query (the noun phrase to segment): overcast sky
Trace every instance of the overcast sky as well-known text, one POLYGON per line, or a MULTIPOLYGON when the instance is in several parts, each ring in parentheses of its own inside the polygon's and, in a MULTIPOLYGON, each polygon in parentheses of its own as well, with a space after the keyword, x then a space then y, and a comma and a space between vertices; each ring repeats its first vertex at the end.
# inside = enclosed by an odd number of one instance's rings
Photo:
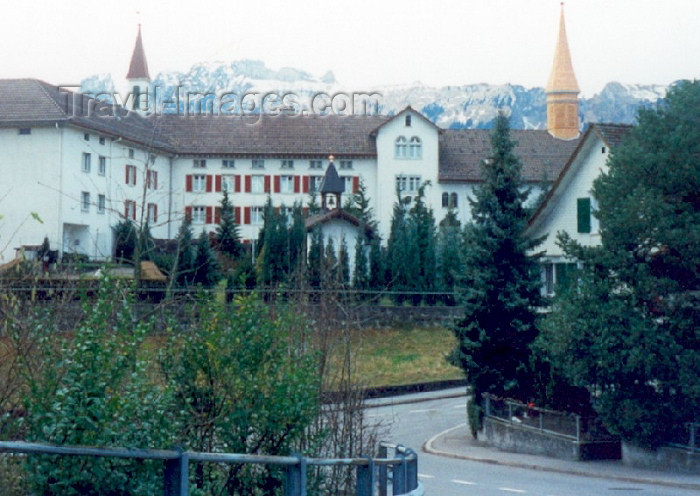
MULTIPOLYGON (((560 4, 557 0, 266 0, 245 1, 221 0, 171 0, 164 2, 149 0, 20 0, 4 3, 0 33, 0 78, 35 77, 56 84, 73 84, 95 73, 111 73, 117 82, 125 76, 139 21, 143 26, 143 40, 152 77, 164 70, 186 71, 197 61, 259 59, 275 70, 288 65, 319 76, 332 69, 338 81, 360 92, 376 85, 420 82, 435 86, 477 83, 514 83, 528 87, 545 85, 551 68, 560 4)), ((568 0, 565 4, 568 37, 575 71, 584 97, 600 92, 606 82, 667 84, 681 78, 700 78, 700 0, 568 0)))

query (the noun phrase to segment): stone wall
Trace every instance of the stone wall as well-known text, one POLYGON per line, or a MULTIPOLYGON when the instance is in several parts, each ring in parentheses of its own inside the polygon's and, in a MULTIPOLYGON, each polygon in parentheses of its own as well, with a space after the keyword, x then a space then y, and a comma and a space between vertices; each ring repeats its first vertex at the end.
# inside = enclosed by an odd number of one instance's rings
POLYGON ((661 447, 656 450, 649 450, 630 445, 626 443, 622 443, 622 459, 624 464, 629 466, 648 469, 664 470, 695 474, 700 474, 700 452, 693 452, 679 448, 667 447, 661 447))

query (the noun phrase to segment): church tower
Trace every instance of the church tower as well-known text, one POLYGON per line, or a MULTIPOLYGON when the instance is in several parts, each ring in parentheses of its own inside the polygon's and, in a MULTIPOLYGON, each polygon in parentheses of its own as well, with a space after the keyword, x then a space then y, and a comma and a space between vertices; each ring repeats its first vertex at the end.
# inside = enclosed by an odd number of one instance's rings
POLYGON ((148 111, 150 78, 141 34, 141 26, 139 23, 137 37, 126 78, 129 86, 129 91, 131 92, 130 109, 143 113, 148 111))
POLYGON ((580 92, 573 69, 566 33, 563 3, 562 1, 561 8, 559 28, 553 64, 546 90, 547 112, 547 129, 552 136, 563 140, 576 139, 579 135, 578 98, 580 92))

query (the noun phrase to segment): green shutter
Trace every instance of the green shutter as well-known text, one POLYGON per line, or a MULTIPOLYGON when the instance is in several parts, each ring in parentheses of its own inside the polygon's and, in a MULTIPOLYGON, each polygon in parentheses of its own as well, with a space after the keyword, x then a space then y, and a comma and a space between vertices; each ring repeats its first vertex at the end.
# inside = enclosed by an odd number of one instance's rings
POLYGON ((591 202, 590 198, 579 198, 577 201, 577 229, 578 233, 591 233, 591 202))

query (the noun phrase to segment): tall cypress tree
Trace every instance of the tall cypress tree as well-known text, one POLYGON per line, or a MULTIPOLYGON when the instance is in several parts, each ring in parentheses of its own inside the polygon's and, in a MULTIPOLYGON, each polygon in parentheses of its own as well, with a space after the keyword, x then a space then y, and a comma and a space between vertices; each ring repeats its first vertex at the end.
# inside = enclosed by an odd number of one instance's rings
POLYGON ((194 264, 193 238, 191 228, 191 217, 185 216, 178 231, 177 238, 177 254, 174 266, 175 279, 180 286, 187 286, 191 284, 193 280, 194 264))
POLYGON ((357 235, 355 243, 354 275, 353 280, 353 287, 359 291, 366 291, 369 287, 368 259, 366 251, 366 246, 365 242, 366 238, 365 233, 360 230, 357 235))
POLYGON ((415 289, 415 279, 417 275, 418 265, 417 247, 415 241, 414 225, 409 222, 406 205, 399 196, 394 206, 387 250, 387 264, 390 278, 388 282, 392 290, 398 293, 393 296, 395 302, 400 304, 409 298, 405 293, 415 289))
POLYGON ((348 286, 350 282, 350 277, 349 256, 347 244, 345 237, 343 236, 340 243, 338 257, 338 273, 340 284, 344 287, 348 286))
MULTIPOLYGON (((412 243, 415 247, 416 272, 412 280, 411 290, 415 292, 414 299, 414 305, 420 302, 422 292, 431 292, 435 291, 436 273, 436 228, 435 219, 431 208, 426 205, 424 200, 426 187, 431 184, 428 180, 420 186, 409 214, 409 220, 412 227, 410 232, 415 236, 412 243)), ((435 303, 434 295, 429 295, 425 298, 428 303, 435 303)))
POLYGON ((386 270, 384 260, 384 254, 381 245, 381 239, 379 236, 375 236, 371 241, 370 245, 369 262, 369 288, 374 291, 381 291, 385 289, 386 280, 385 275, 386 270))
POLYGON ((320 227, 316 225, 311 234, 311 241, 308 254, 307 263, 307 272, 309 285, 314 290, 320 290, 322 285, 324 266, 324 262, 323 241, 320 227))
POLYGON ((235 223, 235 217, 234 208, 229 198, 228 191, 224 189, 221 201, 220 212, 220 223, 216 230, 217 247, 219 251, 226 254, 232 258, 237 258, 242 252, 242 248, 240 240, 239 226, 235 223))
POLYGON ((540 274, 537 259, 528 255, 528 251, 536 247, 542 241, 525 238, 522 233, 528 219, 524 205, 528 192, 522 190, 521 163, 513 152, 515 144, 511 139, 507 117, 500 113, 491 139, 492 155, 483 165, 484 183, 475 190, 475 200, 470 200, 474 221, 466 228, 464 258, 464 274, 460 283, 459 300, 465 308, 464 317, 454 325, 453 330, 459 342, 451 355, 451 362, 464 370, 473 395, 468 407, 470 427, 474 436, 481 426, 483 392, 527 400, 532 395, 531 345, 538 333, 535 324, 537 307, 540 303, 540 274))
POLYGON ((461 266, 461 249, 462 245, 461 226, 454 209, 450 209, 445 217, 440 223, 437 244, 437 271, 438 275, 436 284, 439 291, 448 293, 443 299, 444 304, 455 305, 454 293, 457 276, 462 273, 461 266))

